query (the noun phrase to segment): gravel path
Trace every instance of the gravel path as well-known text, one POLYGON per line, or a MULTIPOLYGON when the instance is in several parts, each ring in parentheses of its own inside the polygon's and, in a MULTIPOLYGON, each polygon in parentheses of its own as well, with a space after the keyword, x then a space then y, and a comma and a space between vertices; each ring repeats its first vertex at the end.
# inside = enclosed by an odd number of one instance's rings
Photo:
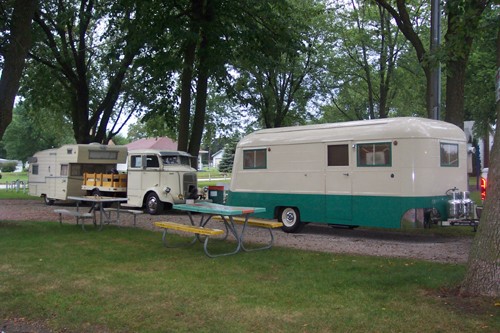
MULTIPOLYGON (((466 263, 471 244, 473 238, 456 238, 440 236, 432 234, 426 235, 415 235, 402 232, 387 230, 370 230, 361 228, 352 230, 335 228, 324 225, 307 224, 300 233, 288 234, 276 229, 274 233, 276 246, 287 247, 325 252, 419 259, 445 263, 466 263)), ((68 203, 58 203, 53 206, 48 206, 39 200, 0 200, 0 220, 56 221, 59 216, 52 211, 57 208, 66 207, 73 208, 74 204, 68 203)), ((156 230, 152 223, 156 221, 167 221, 188 223, 187 215, 171 211, 162 215, 154 216, 145 214, 137 216, 137 225, 143 229, 156 230)), ((261 242, 268 237, 267 231, 250 228, 244 239, 248 242, 261 242)), ((120 214, 122 225, 133 226, 133 217, 129 214, 120 214)), ((62 219, 67 223, 74 223, 74 218, 66 216, 62 219)))

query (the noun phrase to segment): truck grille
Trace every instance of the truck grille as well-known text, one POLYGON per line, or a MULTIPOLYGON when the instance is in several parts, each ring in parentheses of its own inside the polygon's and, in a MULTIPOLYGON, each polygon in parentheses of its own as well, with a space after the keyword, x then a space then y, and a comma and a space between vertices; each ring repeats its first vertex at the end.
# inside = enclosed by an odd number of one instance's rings
POLYGON ((197 175, 194 173, 185 173, 183 176, 183 183, 184 197, 187 199, 196 199, 198 198, 197 181, 197 175))

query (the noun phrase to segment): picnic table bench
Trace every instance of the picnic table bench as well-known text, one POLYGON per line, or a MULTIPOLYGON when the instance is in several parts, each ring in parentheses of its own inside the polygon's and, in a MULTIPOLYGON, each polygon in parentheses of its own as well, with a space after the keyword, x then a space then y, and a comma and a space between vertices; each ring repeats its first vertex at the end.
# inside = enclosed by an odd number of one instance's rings
POLYGON ((154 225, 162 229, 163 229, 162 241, 165 247, 169 247, 169 248, 182 246, 186 246, 194 244, 198 240, 200 240, 199 235, 203 235, 206 236, 204 242, 204 250, 207 256, 212 257, 217 256, 212 254, 208 250, 208 245, 209 237, 213 236, 222 235, 224 234, 224 231, 219 229, 215 229, 198 226, 182 224, 173 222, 155 222, 154 225), (171 245, 167 240, 167 231, 168 229, 190 233, 194 233, 195 237, 188 243, 183 244, 179 245, 171 245))
MULTIPOLYGON (((145 213, 141 210, 137 210, 127 209, 120 208, 119 211, 120 215, 122 213, 132 214, 133 216, 133 225, 136 226, 136 221, 137 215, 140 215, 145 213)), ((110 212, 115 212, 118 214, 118 208, 106 207, 102 209, 104 210, 104 211, 109 213, 110 212)))
MULTIPOLYGON (((263 246, 250 249, 245 247, 244 242, 244 229, 242 232, 240 237, 241 239, 241 245, 243 250, 248 252, 253 251, 267 249, 271 248, 274 243, 274 237, 272 229, 279 228, 283 226, 282 222, 267 220, 255 218, 246 218, 242 216, 236 216, 232 217, 233 223, 243 225, 243 228, 250 226, 268 230, 270 237, 269 242, 263 246)), ((226 216, 214 216, 213 219, 218 221, 223 222, 225 218, 229 218, 226 216)))
POLYGON ((75 210, 61 209, 55 209, 54 212, 58 214, 59 214, 59 221, 61 225, 62 223, 62 215, 67 215, 75 217, 77 225, 79 224, 80 220, 82 220, 82 225, 84 219, 92 218, 95 224, 95 218, 93 213, 87 213, 75 210))

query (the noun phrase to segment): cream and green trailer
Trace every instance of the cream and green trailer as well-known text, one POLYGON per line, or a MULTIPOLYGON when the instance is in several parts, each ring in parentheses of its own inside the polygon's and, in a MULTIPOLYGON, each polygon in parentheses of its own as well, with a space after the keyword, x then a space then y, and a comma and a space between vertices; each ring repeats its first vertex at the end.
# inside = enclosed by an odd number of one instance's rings
POLYGON ((243 138, 237 145, 229 193, 227 199, 227 205, 266 207, 266 213, 260 214, 262 218, 277 219, 283 222, 285 232, 295 232, 305 223, 312 222, 353 227, 360 226, 399 228, 406 222, 404 217, 421 210, 427 224, 438 217, 446 221, 448 213, 446 192, 452 189, 467 190, 467 148, 465 133, 456 126, 445 122, 421 118, 405 117, 259 130, 243 138))

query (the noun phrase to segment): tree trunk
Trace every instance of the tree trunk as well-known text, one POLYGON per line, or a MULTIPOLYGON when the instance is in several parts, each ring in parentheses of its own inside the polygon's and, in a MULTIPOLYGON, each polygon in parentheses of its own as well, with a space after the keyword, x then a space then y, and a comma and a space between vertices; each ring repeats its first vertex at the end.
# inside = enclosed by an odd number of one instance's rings
MULTIPOLYGON (((208 80, 209 74, 207 60, 208 62, 208 39, 202 31, 202 40, 199 51, 199 60, 197 81, 196 90, 196 96, 195 113, 193 119, 193 123, 188 151, 193 156, 198 157, 202 139, 205 122, 206 108, 207 100, 208 80)), ((198 160, 196 157, 194 167, 198 169, 198 160)))
POLYGON ((464 104, 465 74, 469 56, 472 46, 474 36, 478 28, 479 21, 483 12, 487 5, 487 1, 481 0, 450 0, 446 2, 446 9, 448 17, 447 31, 445 37, 447 58, 446 56, 446 110, 445 121, 454 124, 463 129, 464 125, 464 104))
POLYGON ((178 151, 187 151, 189 138, 191 102, 191 83, 193 76, 193 70, 196 46, 196 42, 190 40, 186 45, 184 51, 184 57, 183 68, 181 76, 181 99, 179 109, 178 139, 178 151))
POLYGON ((187 152, 188 148, 190 133, 191 103, 191 85, 193 78, 193 73, 200 26, 199 23, 203 7, 203 0, 191 0, 191 12, 189 33, 184 45, 183 62, 183 67, 181 77, 181 98, 179 110, 178 139, 177 137, 178 150, 187 152))
POLYGON ((464 100, 465 78, 466 73, 465 73, 467 61, 466 59, 458 59, 456 60, 451 60, 447 62, 446 81, 446 110, 445 121, 453 124, 463 129, 464 127, 464 100))
POLYGON ((20 81, 25 62, 32 40, 31 30, 32 20, 37 4, 37 0, 15 0, 10 28, 11 33, 4 57, 4 64, 0 81, 0 140, 2 137, 7 127, 12 120, 12 114, 15 98, 19 89, 20 81))
MULTIPOLYGON (((486 192, 487 194, 483 212, 478 230, 474 240, 470 254, 465 277, 461 287, 461 294, 466 295, 500 297, 500 205, 498 204, 500 201, 500 132, 497 128, 491 154, 491 163, 488 175, 488 180, 486 192)), ((500 28, 497 37, 497 68, 500 68, 500 28)), ((496 107, 497 115, 497 124, 500 124, 500 101, 497 101, 496 107)))

